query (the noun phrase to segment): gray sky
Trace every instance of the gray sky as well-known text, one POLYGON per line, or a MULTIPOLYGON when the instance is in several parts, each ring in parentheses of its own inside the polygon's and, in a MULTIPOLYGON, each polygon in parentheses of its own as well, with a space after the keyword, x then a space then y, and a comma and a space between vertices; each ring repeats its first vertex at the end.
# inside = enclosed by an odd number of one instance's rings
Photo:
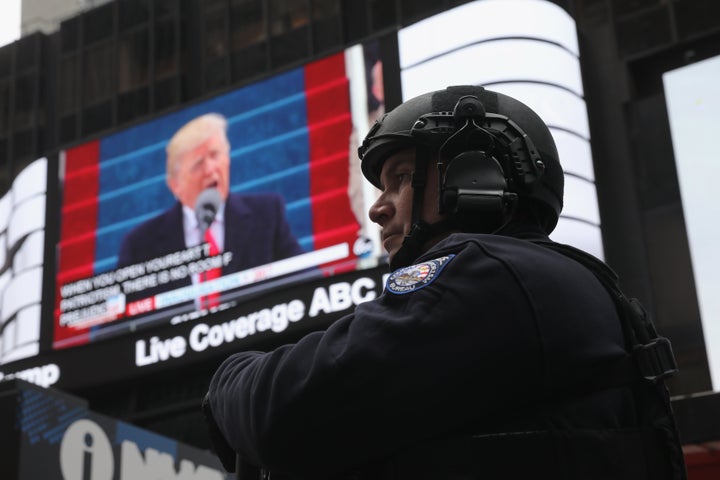
POLYGON ((16 40, 20 37, 21 9, 21 0, 0 0, 0 47, 16 40))

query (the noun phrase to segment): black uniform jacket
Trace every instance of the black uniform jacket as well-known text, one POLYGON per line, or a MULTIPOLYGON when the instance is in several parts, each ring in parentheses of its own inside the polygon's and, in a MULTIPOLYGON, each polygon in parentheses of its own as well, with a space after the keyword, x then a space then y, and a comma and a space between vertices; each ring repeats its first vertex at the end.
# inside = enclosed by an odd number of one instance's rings
MULTIPOLYGON (((304 477, 321 478, 383 462, 440 439, 459 435, 548 430, 606 430, 635 425, 635 411, 627 388, 604 385, 602 380, 627 359, 620 323, 611 297, 590 271, 567 257, 527 240, 548 238, 534 233, 521 235, 452 234, 416 260, 416 265, 392 274, 381 297, 358 306, 355 312, 333 323, 326 331, 309 334, 295 344, 283 346, 269 353, 244 352, 228 357, 212 379, 207 400, 213 418, 229 445, 249 463, 304 477)), ((517 452, 510 462, 523 462, 523 452, 517 452)))

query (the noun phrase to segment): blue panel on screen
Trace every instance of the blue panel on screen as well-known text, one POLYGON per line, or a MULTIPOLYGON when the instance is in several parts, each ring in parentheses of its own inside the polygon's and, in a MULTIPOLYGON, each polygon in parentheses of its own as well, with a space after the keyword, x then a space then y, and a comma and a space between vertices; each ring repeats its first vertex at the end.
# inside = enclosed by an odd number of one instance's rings
POLYGON ((160 150, 164 149, 165 142, 172 136, 180 125, 204 113, 211 112, 221 113, 229 118, 242 113, 264 107, 273 102, 284 101, 290 97, 304 94, 304 76, 303 69, 297 69, 254 85, 232 92, 164 116, 153 121, 144 123, 103 139, 105 153, 110 158, 117 156, 159 143, 160 150))

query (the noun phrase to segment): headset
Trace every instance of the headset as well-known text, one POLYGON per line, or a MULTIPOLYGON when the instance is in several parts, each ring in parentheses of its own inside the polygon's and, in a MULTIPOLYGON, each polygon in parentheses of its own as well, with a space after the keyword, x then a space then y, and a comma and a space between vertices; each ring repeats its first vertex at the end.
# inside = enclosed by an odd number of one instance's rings
MULTIPOLYGON (((520 191, 529 191, 542 176, 545 166, 540 155, 532 141, 518 125, 506 116, 487 112, 482 103, 475 95, 465 95, 458 100, 452 112, 434 112, 420 116, 409 133, 419 145, 438 145, 438 138, 447 138, 438 149, 437 167, 439 172, 439 213, 449 215, 453 223, 467 231, 494 231, 505 223, 511 215, 520 191)), ((425 185, 422 173, 415 186, 417 195, 425 185)), ((425 167, 422 163, 427 159, 419 159, 421 164, 416 165, 416 174, 425 167)))

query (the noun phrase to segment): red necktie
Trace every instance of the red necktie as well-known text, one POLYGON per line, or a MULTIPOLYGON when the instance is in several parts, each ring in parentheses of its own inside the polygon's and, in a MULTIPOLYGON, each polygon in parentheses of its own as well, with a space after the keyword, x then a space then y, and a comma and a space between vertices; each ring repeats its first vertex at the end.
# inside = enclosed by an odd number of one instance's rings
MULTIPOLYGON (((208 308, 217 306, 219 303, 220 292, 215 292, 202 297, 201 298, 201 307, 208 308)), ((204 239, 210 245, 209 254, 210 257, 216 256, 220 253, 219 249, 209 227, 205 232, 204 239)), ((205 271, 201 277, 204 281, 208 281, 221 277, 221 268, 216 268, 205 271)))

